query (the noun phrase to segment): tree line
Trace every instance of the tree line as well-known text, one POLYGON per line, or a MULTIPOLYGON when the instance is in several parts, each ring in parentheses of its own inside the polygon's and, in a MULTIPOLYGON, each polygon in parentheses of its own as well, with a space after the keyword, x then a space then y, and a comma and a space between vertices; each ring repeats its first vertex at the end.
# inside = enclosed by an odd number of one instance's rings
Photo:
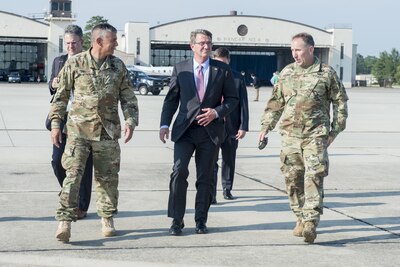
POLYGON ((361 54, 357 54, 356 70, 356 74, 372 74, 377 80, 380 87, 392 87, 393 84, 400 84, 400 54, 394 47, 389 54, 385 51, 380 53, 379 57, 372 56, 368 56, 364 58, 361 54))

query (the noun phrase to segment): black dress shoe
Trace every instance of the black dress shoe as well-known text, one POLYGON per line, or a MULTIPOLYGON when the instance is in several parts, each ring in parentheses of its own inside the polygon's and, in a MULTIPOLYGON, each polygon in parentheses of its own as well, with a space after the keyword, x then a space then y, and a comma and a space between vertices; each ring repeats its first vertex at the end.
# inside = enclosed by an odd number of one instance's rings
POLYGON ((182 219, 182 221, 174 219, 172 222, 172 224, 169 230, 169 234, 171 235, 175 235, 176 236, 181 234, 182 232, 183 227, 184 229, 184 223, 182 219))
POLYGON ((197 222, 196 224, 196 228, 195 230, 197 234, 206 234, 208 233, 208 229, 205 223, 203 222, 197 222))
POLYGON ((229 200, 233 200, 235 199, 231 193, 231 190, 224 189, 223 191, 223 195, 224 199, 229 200))

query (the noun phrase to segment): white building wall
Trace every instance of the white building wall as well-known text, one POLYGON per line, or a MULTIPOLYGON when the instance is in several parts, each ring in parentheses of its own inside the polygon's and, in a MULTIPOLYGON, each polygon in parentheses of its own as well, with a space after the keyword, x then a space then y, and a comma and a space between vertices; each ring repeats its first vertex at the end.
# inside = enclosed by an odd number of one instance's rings
POLYGON ((128 54, 132 54, 135 56, 135 60, 134 64, 143 65, 149 65, 150 61, 150 33, 149 24, 146 22, 129 22, 125 24, 125 52, 128 54), (140 46, 140 53, 141 54, 137 55, 137 51, 138 47, 137 46, 139 40, 140 46))
POLYGON ((150 34, 151 41, 155 42, 166 43, 189 44, 190 32, 196 29, 203 28, 212 32, 213 36, 213 43, 220 45, 225 45, 242 46, 240 45, 253 46, 290 47, 292 36, 303 31, 311 34, 314 38, 316 48, 329 48, 328 64, 332 66, 340 74, 340 67, 343 67, 343 82, 346 87, 351 87, 354 78, 353 67, 354 69, 352 34, 352 29, 336 29, 324 30, 307 25, 291 21, 273 18, 253 16, 235 16, 216 16, 196 18, 187 20, 178 21, 158 26, 151 29, 150 34), (241 37, 237 32, 239 25, 246 25, 248 29, 247 35, 241 37), (344 47, 344 58, 340 60, 340 51, 342 43, 344 47))
POLYGON ((352 85, 352 80, 354 80, 353 67, 353 50, 352 33, 352 29, 329 29, 328 31, 332 32, 333 36, 331 45, 329 63, 336 71, 339 75, 341 66, 343 69, 343 78, 342 80, 345 87, 350 88, 352 85), (344 56, 342 60, 340 56, 341 52, 341 48, 342 44, 344 49, 344 56))
POLYGON ((249 45, 253 45, 290 47, 291 37, 300 32, 307 32, 317 38, 317 46, 327 47, 331 45, 331 33, 323 30, 306 25, 297 23, 290 21, 278 19, 252 16, 219 16, 215 17, 206 17, 174 22, 162 25, 152 28, 150 36, 152 41, 163 41, 171 43, 189 43, 190 32, 196 29, 203 28, 213 32, 213 42, 217 44, 249 45), (247 25, 248 31, 247 36, 241 36, 236 32, 239 25, 247 25))
POLYGON ((28 18, 5 12, 0 11, 1 21, 0 36, 14 37, 23 38, 42 38, 47 39, 48 31, 49 26, 44 23, 38 22, 28 18))
POLYGON ((355 86, 356 84, 356 77, 355 79, 357 72, 357 44, 353 44, 353 48, 352 63, 352 72, 351 76, 352 78, 351 82, 352 86, 355 86))

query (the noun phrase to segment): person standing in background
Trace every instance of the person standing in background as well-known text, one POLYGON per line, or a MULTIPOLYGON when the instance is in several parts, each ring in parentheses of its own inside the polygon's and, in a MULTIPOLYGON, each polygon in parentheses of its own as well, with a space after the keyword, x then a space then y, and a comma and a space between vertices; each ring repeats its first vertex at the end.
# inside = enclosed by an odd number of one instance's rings
POLYGON ((276 70, 273 74, 273 75, 270 80, 271 83, 274 88, 277 84, 279 79, 279 72, 277 71, 276 70))
MULTIPOLYGON (((224 118, 225 124, 226 137, 221 145, 222 162, 221 166, 221 179, 223 190, 223 197, 227 200, 233 200, 234 198, 231 192, 233 185, 235 171, 236 153, 238 146, 239 139, 244 138, 248 129, 249 118, 248 99, 247 90, 242 74, 233 70, 232 71, 236 89, 239 95, 239 103, 233 111, 229 115, 224 118)), ((229 65, 230 61, 230 52, 227 48, 221 47, 214 51, 214 59, 221 61, 229 65)), ((214 171, 214 181, 215 185, 213 194, 212 205, 217 203, 216 197, 218 174, 218 164, 216 161, 214 171)))
POLYGON ((253 86, 256 92, 256 95, 254 101, 259 101, 259 88, 261 87, 260 84, 258 77, 253 73, 252 72, 251 77, 253 80, 253 86))

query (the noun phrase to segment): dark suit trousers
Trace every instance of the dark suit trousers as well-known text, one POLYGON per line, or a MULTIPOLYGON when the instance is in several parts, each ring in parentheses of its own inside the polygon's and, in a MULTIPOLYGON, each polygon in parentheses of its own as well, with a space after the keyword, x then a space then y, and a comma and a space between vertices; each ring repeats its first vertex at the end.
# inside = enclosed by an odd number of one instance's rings
MULTIPOLYGON (((229 136, 228 136, 221 145, 222 164, 221 165, 221 180, 223 189, 232 190, 233 183, 235 171, 236 153, 238 146, 238 140, 229 136)), ((218 165, 216 160, 214 168, 214 182, 215 186, 213 192, 213 196, 215 199, 217 190, 218 170, 218 165)))
POLYGON ((174 163, 173 170, 170 181, 170 191, 168 207, 168 216, 178 220, 182 220, 184 216, 186 208, 186 202, 188 182, 187 181, 189 174, 188 165, 195 150, 196 178, 196 190, 197 190, 195 202, 195 222, 202 221, 206 223, 214 186, 213 172, 214 164, 218 156, 218 146, 213 143, 210 138, 204 127, 193 125, 188 128, 184 134, 174 145, 174 163))
MULTIPOLYGON (((91 151, 87 160, 85 170, 81 182, 80 186, 79 199, 79 206, 78 208, 82 210, 87 211, 90 203, 92 186, 93 166, 93 157, 91 151)), ((62 155, 64 151, 66 143, 66 135, 62 133, 62 142, 59 148, 53 145, 53 150, 52 159, 51 163, 54 171, 55 176, 56 176, 61 187, 66 176, 65 170, 62 166, 61 161, 62 155)))

